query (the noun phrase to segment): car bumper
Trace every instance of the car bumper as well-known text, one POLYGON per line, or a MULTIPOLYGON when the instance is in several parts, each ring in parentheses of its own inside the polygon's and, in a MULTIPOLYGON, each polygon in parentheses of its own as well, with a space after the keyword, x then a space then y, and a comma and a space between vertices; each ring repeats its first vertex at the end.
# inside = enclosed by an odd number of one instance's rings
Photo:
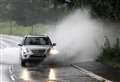
POLYGON ((44 59, 49 55, 44 54, 40 55, 41 54, 37 55, 39 54, 30 54, 32 55, 28 54, 26 54, 22 56, 22 59, 27 60, 40 60, 44 59))

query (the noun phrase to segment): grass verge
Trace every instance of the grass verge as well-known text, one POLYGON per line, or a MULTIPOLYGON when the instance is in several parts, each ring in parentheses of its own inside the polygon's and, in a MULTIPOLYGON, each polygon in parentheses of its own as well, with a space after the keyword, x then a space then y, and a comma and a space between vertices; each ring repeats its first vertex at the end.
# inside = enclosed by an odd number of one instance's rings
POLYGON ((116 40, 115 44, 111 44, 109 39, 106 37, 105 36, 105 41, 104 45, 101 49, 101 51, 100 55, 97 59, 97 61, 107 64, 108 64, 114 67, 115 68, 119 68, 120 70, 120 42, 119 38, 116 38, 116 40))
POLYGON ((47 31, 48 31, 49 27, 49 25, 41 24, 37 24, 33 26, 22 26, 18 25, 13 22, 9 23, 10 22, 4 22, 0 23, 0 34, 5 34, 14 35, 23 36, 27 34, 32 34, 36 35, 44 33, 47 31))

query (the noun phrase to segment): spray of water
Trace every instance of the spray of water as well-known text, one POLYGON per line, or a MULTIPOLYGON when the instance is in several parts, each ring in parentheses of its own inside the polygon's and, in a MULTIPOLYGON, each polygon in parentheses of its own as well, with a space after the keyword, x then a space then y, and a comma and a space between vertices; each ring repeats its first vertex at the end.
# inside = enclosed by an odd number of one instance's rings
POLYGON ((102 31, 102 27, 101 23, 98 23, 97 20, 92 19, 90 16, 90 11, 85 9, 82 10, 78 9, 79 10, 75 10, 74 13, 72 13, 61 21, 56 25, 56 29, 49 31, 50 36, 52 36, 53 42, 54 40, 57 44, 56 48, 58 49, 60 53, 58 55, 54 56, 54 60, 57 61, 71 63, 87 61, 95 60, 95 59, 98 55, 98 45, 100 40, 100 38, 98 42, 97 40, 100 35, 102 31))
MULTIPOLYGON (((89 61, 94 61, 98 55, 100 51, 100 47, 104 44, 104 36, 108 36, 112 41, 114 37, 120 37, 120 29, 119 29, 116 27, 112 25, 114 24, 110 25, 110 24, 105 26, 99 21, 95 19, 92 19, 90 15, 90 10, 85 9, 81 10, 79 9, 74 11, 72 11, 74 12, 64 18, 57 24, 56 25, 56 29, 49 30, 48 32, 50 35, 52 40, 57 43, 56 49, 58 49, 60 53, 57 55, 50 56, 48 59, 49 61, 49 63, 54 64, 68 64, 80 62, 89 61)), ((1 57, 0 63, 16 64, 20 63, 19 60, 19 48, 7 48, 2 50, 0 50, 0 59, 1 57)))

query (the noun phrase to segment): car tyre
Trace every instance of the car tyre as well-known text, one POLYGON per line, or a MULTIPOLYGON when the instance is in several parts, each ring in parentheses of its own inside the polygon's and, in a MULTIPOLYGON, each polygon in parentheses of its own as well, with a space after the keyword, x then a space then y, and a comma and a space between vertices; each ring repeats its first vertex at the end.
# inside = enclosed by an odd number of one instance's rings
POLYGON ((26 67, 26 61, 22 59, 21 60, 21 65, 22 67, 26 67))

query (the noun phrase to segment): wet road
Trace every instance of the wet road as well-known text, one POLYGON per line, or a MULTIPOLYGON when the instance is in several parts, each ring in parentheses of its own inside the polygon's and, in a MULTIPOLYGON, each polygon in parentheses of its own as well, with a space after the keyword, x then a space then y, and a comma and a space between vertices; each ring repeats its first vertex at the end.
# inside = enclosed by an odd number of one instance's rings
POLYGON ((6 65, 0 64, 0 82, 10 82, 11 80, 8 75, 10 73, 8 71, 9 65, 6 65))
POLYGON ((8 74, 9 73, 8 70, 10 65, 3 62, 2 63, 2 59, 3 57, 2 58, 3 54, 4 54, 2 49, 10 45, 7 45, 7 42, 6 44, 3 40, 2 42, 3 37, 0 37, 0 82, 11 82, 11 81, 8 74))
POLYGON ((83 68, 94 73, 107 79, 115 82, 120 82, 120 70, 119 70, 107 65, 99 63, 100 62, 95 62, 91 61, 93 62, 87 62, 74 64, 75 67, 76 65, 78 69, 81 68, 83 68))
MULTIPOLYGON (((13 40, 13 41, 9 40, 9 39, 5 39, 3 35, 0 35, 0 82, 12 82, 10 75, 9 75, 9 68, 12 64, 9 63, 10 60, 7 61, 4 61, 5 57, 3 57, 4 56, 4 50, 5 48, 13 47, 16 46, 16 44, 15 41, 17 42, 16 40, 13 40), (4 58, 4 59, 3 58, 4 58)), ((6 56, 6 59, 8 56, 6 56)), ((6 38, 7 38, 7 37, 6 38)), ((19 42, 19 41, 18 42, 19 42)))
POLYGON ((12 67, 13 71, 13 73, 14 73, 16 77, 15 78, 16 82, 99 82, 95 79, 94 79, 83 73, 79 70, 71 66, 61 66, 55 67, 40 65, 42 66, 36 67, 31 67, 25 68, 21 68, 21 66, 14 66, 12 67))
POLYGON ((4 57, 1 57, 3 56, 6 54, 2 52, 3 50, 3 48, 12 47, 16 46, 18 41, 17 40, 17 39, 13 37, 1 36, 0 41, 1 54, 0 54, 1 56, 0 58, 4 58, 4 59, 0 59, 4 61, 0 61, 1 62, 2 62, 0 66, 0 82, 99 82, 96 79, 92 78, 87 75, 83 73, 79 70, 69 65, 65 66, 60 66, 56 65, 52 66, 48 65, 41 65, 37 67, 32 67, 24 68, 19 65, 20 64, 15 64, 9 63, 10 60, 10 62, 15 60, 15 58, 12 54, 13 58, 14 59, 3 60, 8 58, 12 55, 8 53, 9 57, 8 56, 4 57), (7 63, 5 62, 7 61, 7 63))
MULTIPOLYGON (((83 68, 96 74, 108 79, 116 82, 120 82, 120 71, 112 68, 109 66, 101 64, 97 62, 87 62, 79 63, 71 65, 55 65, 57 64, 52 65, 48 65, 46 64, 40 65, 37 67, 29 67, 25 68, 21 67, 18 63, 17 64, 15 63, 19 60, 16 60, 15 55, 13 55, 9 54, 10 56, 8 58, 8 55, 5 57, 4 58, 4 59, 8 59, 7 60, 7 61, 0 59, 0 82, 100 82, 95 79, 89 76, 78 68, 83 68), (9 59, 9 58, 11 55, 13 58, 14 59, 9 59), (73 66, 73 65, 77 66, 77 68, 73 66), (13 64, 14 62, 15 64, 13 64), (13 63, 10 63, 11 62, 13 63)), ((3 57, 2 57, 4 53, 2 52, 3 50, 3 48, 12 47, 16 46, 18 41, 20 41, 18 37, 11 37, 4 36, 0 37, 0 58, 3 58, 3 57)), ((16 50, 13 51, 16 52, 16 50)))

